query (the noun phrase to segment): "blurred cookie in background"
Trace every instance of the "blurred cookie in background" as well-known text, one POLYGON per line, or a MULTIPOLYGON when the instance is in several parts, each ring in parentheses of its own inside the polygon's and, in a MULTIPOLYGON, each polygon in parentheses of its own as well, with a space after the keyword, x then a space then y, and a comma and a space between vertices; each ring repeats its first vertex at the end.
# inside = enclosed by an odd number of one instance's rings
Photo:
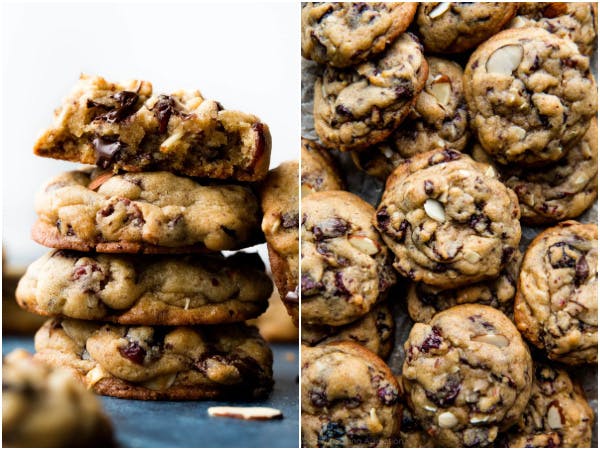
POLYGON ((269 305, 266 311, 260 317, 247 322, 258 328, 261 335, 267 342, 297 342, 298 338, 298 331, 279 296, 278 290, 274 290, 269 300, 269 305))

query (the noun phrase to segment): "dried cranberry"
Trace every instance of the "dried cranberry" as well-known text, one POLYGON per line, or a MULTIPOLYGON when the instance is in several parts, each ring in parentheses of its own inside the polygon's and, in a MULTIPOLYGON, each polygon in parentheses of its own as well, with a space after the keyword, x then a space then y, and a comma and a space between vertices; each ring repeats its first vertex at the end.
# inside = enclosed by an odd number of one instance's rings
POLYGON ((143 365, 146 354, 146 350, 140 346, 138 342, 132 341, 124 347, 119 347, 119 351, 122 356, 127 358, 136 364, 143 365))
POLYGON ((432 349, 438 349, 442 343, 442 337, 439 328, 433 325, 432 331, 426 338, 422 343, 419 348, 421 352, 425 353, 432 349))
POLYGON ((447 407, 453 404, 461 389, 461 380, 458 374, 452 374, 447 377, 445 384, 442 387, 442 388, 435 392, 431 392, 427 391, 426 394, 427 398, 441 407, 447 407))
POLYGON ((389 406, 396 404, 398 401, 398 393, 397 389, 392 386, 388 384, 377 389, 377 394, 379 398, 384 405, 389 406))
POLYGON ((286 229, 293 228, 297 228, 299 224, 299 220, 298 213, 290 213, 289 212, 281 214, 281 223, 283 228, 286 229))

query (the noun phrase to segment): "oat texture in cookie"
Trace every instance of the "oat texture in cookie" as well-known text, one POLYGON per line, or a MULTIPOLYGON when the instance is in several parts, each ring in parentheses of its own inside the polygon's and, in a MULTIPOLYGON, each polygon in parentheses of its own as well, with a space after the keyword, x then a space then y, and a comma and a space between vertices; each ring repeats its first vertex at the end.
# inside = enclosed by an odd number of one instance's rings
POLYGON ((454 307, 439 313, 428 323, 415 323, 404 346, 406 354, 402 371, 404 387, 408 404, 417 421, 426 430, 439 446, 454 447, 489 447, 501 433, 517 422, 526 407, 532 387, 532 360, 527 346, 513 323, 501 312, 488 306, 469 304, 454 307))
POLYGON ((331 148, 343 151, 360 150, 385 140, 407 115, 418 94, 423 88, 428 75, 427 64, 422 52, 422 48, 416 37, 409 33, 404 33, 383 53, 372 59, 357 66, 345 69, 338 69, 328 66, 316 81, 314 88, 314 117, 315 129, 323 144, 331 148))
POLYGON ((315 192, 331 190, 345 190, 345 184, 336 161, 329 151, 317 142, 302 138, 301 141, 301 195, 305 196, 315 192))
POLYGON ((590 70, 590 61, 588 57, 581 55, 573 42, 559 37, 539 28, 507 29, 484 43, 472 54, 466 67, 464 77, 465 92, 472 126, 483 149, 502 164, 519 163, 523 165, 542 165, 563 158, 568 150, 579 142, 585 134, 597 112, 597 88, 590 70))
POLYGON ((429 75, 424 89, 419 95, 408 116, 387 140, 368 150, 352 152, 352 157, 356 165, 370 174, 384 180, 399 165, 407 159, 417 154, 441 148, 452 150, 461 151, 465 148, 469 137, 467 108, 463 93, 462 77, 463 73, 462 69, 457 63, 430 56, 426 58, 429 68, 429 75))
POLYGON ((35 337, 36 358, 53 366, 60 366, 70 369, 74 375, 90 389, 99 394, 123 398, 145 400, 186 400, 223 398, 240 399, 261 398, 267 395, 272 387, 272 352, 255 328, 240 324, 224 324, 216 326, 190 327, 171 327, 121 326, 69 319, 50 319, 38 332, 35 337))
POLYGON ((89 320, 99 320, 122 324, 153 325, 172 325, 209 324, 238 322, 258 316, 266 309, 268 298, 272 291, 272 284, 258 255, 239 252, 227 258, 217 255, 200 257, 191 255, 142 257, 130 255, 100 254, 90 254, 64 250, 53 250, 30 265, 17 290, 17 300, 23 308, 41 315, 89 320))
POLYGON ((484 2, 422 2, 419 6, 415 20, 419 34, 427 51, 435 53, 458 53, 474 48, 481 43, 500 31, 515 14, 517 7, 516 3, 484 2))
POLYGON ((396 256, 394 267, 403 275, 417 282, 422 282, 443 289, 454 288, 497 276, 510 260, 520 241, 519 207, 515 194, 498 180, 496 172, 491 166, 475 162, 467 155, 452 150, 438 150, 417 155, 396 169, 388 178, 381 201, 373 218, 373 223, 382 234, 383 239, 396 256))
POLYGON ((301 407, 302 415, 301 446, 306 447, 395 447, 401 419, 400 388, 396 379, 387 365, 374 354, 358 344, 350 342, 343 342, 314 347, 302 347, 301 378, 301 407))
POLYGON ((546 230, 539 234, 529 246, 525 254, 520 275, 515 303, 515 320, 519 329, 529 341, 539 348, 544 349, 550 359, 572 365, 597 362, 598 289, 597 270, 597 225, 566 221, 546 230))
POLYGON ((141 252, 152 253, 183 253, 191 251, 215 251, 236 249, 251 245, 259 240, 260 226, 260 210, 258 201, 250 188, 239 185, 217 184, 203 184, 199 181, 165 172, 127 173, 119 175, 88 169, 63 173, 47 182, 36 196, 35 207, 38 218, 32 232, 35 241, 48 247, 85 251, 96 250, 100 252, 133 253, 141 252))
POLYGON ((302 55, 317 62, 331 65, 337 67, 346 67, 360 63, 381 52, 401 34, 411 23, 417 7, 415 2, 385 3, 387 2, 357 3, 327 2, 323 3, 305 3, 302 9, 301 18, 302 33, 301 38, 302 55))
POLYGON ((96 164, 104 169, 133 171, 133 172, 162 170, 191 176, 248 181, 258 181, 266 175, 270 161, 271 139, 268 126, 252 115, 226 109, 218 102, 204 99, 199 91, 178 91, 170 95, 152 95, 152 85, 148 81, 135 80, 114 84, 98 76, 82 76, 78 83, 55 113, 54 122, 39 138, 33 147, 36 155, 90 164, 96 164))
POLYGON ((368 313, 377 302, 384 299, 389 288, 397 279, 391 266, 388 251, 377 232, 370 222, 374 211, 373 207, 355 195, 344 191, 326 191, 312 194, 303 199, 301 231, 301 272, 302 322, 311 325, 324 325, 341 326, 357 320, 368 313))

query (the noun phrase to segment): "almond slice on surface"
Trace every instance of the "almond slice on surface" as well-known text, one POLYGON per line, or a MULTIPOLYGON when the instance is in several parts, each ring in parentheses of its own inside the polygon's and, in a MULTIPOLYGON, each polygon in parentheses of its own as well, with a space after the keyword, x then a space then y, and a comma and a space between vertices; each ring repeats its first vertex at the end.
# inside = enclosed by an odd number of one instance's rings
POLYGON ((244 407, 222 406, 215 407, 209 407, 208 412, 209 416, 218 417, 227 417, 248 420, 265 420, 282 419, 283 415, 280 410, 268 407, 244 407))

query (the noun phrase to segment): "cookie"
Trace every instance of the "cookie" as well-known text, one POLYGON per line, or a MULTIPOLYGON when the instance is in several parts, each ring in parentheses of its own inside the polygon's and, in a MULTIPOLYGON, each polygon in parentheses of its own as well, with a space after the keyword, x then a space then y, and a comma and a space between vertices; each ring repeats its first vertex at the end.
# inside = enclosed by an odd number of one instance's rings
POLYGON ((360 152, 352 152, 352 158, 357 166, 371 175, 385 180, 393 170, 405 160, 417 154, 441 148, 462 151, 466 146, 469 136, 467 108, 463 93, 462 79, 463 73, 462 68, 454 62, 434 57, 426 57, 430 72, 425 87, 418 96, 415 104, 401 126, 397 128, 388 140, 370 149, 360 152))
POLYGON ((52 448, 77 447, 97 447, 114 446, 112 427, 109 420, 103 411, 100 401, 72 378, 68 372, 59 368, 53 369, 39 362, 33 360, 30 354, 24 350, 18 349, 3 357, 2 372, 2 439, 3 447, 27 447, 31 448, 48 447, 52 448))
POLYGON ((302 8, 301 19, 301 47, 303 56, 316 62, 337 67, 346 67, 358 64, 381 52, 403 32, 408 28, 414 16, 417 7, 415 2, 392 3, 377 2, 373 3, 305 3, 302 8))
POLYGON ((515 15, 518 5, 514 3, 456 2, 425 2, 420 4, 415 19, 416 25, 424 46, 428 52, 439 53, 459 53, 473 48, 494 35, 504 27, 515 15))
POLYGON ((25 311, 19 307, 15 299, 15 292, 19 281, 25 273, 25 268, 13 267, 8 267, 3 259, 2 274, 2 329, 5 334, 12 334, 33 335, 42 325, 47 319, 25 311))
POLYGON ((260 211, 258 201, 249 188, 237 185, 204 185, 192 179, 177 176, 167 172, 129 173, 118 175, 89 169, 63 173, 46 183, 36 197, 35 209, 39 217, 32 230, 32 238, 41 245, 52 248, 113 253, 180 253, 228 250, 242 248, 258 242, 260 231, 260 211))
POLYGON ((438 446, 433 439, 421 426, 415 418, 413 414, 407 406, 403 404, 401 428, 399 434, 402 445, 401 445, 402 448, 434 448, 438 446))
POLYGON ((516 17, 509 23, 508 27, 513 28, 538 27, 543 29, 562 38, 567 38, 576 43, 581 53, 585 55, 591 56, 596 46, 597 28, 597 3, 577 2, 531 2, 527 3, 520 3, 516 17))
POLYGON ((346 187, 336 162, 329 151, 316 142, 303 138, 301 140, 301 193, 303 197, 312 193, 317 192, 331 190, 345 190, 346 187))
MULTIPOLYGON (((567 219, 576 218, 591 206, 597 198, 598 150, 598 134, 597 121, 594 117, 588 130, 581 141, 569 150, 564 158, 558 161, 542 167, 522 167, 517 164, 507 166, 496 164, 495 167, 505 185, 513 190, 518 197, 521 211, 521 223, 532 225, 554 223, 567 219)), ((475 160, 492 164, 492 159, 477 143, 473 148, 471 153, 475 160)))
POLYGON ((347 341, 352 341, 361 345, 384 359, 388 357, 392 350, 394 342, 394 330, 395 326, 393 317, 390 309, 387 304, 379 304, 371 311, 366 315, 356 321, 341 327, 303 325, 301 330, 302 340, 302 344, 310 346, 321 345, 332 342, 347 341))
POLYGON ((581 386, 573 382, 566 371, 543 363, 534 364, 535 373, 531 396, 528 405, 518 423, 508 436, 508 447, 523 447, 522 443, 538 443, 546 441, 547 446, 569 448, 590 448, 592 444, 592 428, 594 420, 594 413, 589 405, 581 386))
POLYGON ((386 364, 372 352, 353 342, 342 342, 313 347, 302 347, 301 380, 301 446, 306 447, 382 447, 397 446, 397 434, 400 428, 401 406, 399 402, 400 388, 394 376, 386 364))
POLYGON ((471 55, 464 74, 465 95, 470 114, 471 126, 484 150, 502 164, 517 163, 524 165, 543 165, 563 158, 568 150, 580 141, 590 126, 590 122, 597 112, 597 87, 590 72, 589 59, 579 53, 576 45, 568 39, 562 39, 540 28, 507 29, 485 42, 471 55))
POLYGON ((150 327, 140 326, 130 327, 67 319, 50 319, 38 332, 35 337, 36 358, 51 365, 69 368, 74 376, 97 394, 137 400, 190 400, 228 398, 236 400, 265 397, 272 389, 272 353, 255 328, 240 324, 225 324, 217 326, 189 327, 150 327))
POLYGON ((82 75, 78 83, 56 111, 53 125, 43 132, 34 146, 34 153, 39 156, 97 165, 104 169, 138 172, 143 171, 167 171, 190 176, 247 181, 258 181, 266 175, 270 161, 271 139, 268 126, 252 115, 224 109, 218 102, 204 99, 198 91, 178 91, 170 95, 152 95, 152 85, 148 81, 134 80, 122 83, 111 83, 101 77, 82 75))
POLYGON ((438 314, 428 323, 415 323, 404 346, 406 356, 402 371, 404 388, 410 409, 420 424, 440 446, 455 447, 483 447, 491 445, 500 433, 516 423, 526 407, 532 384, 532 360, 527 347, 513 323, 501 312, 488 306, 469 304, 452 307, 438 314))
POLYGON ((597 225, 566 221, 544 231, 533 240, 525 253, 518 284, 517 294, 515 300, 515 321, 519 329, 528 340, 537 347, 545 350, 549 358, 571 365, 597 362, 598 291, 597 272, 597 225))
POLYGON ((515 194, 498 180, 496 173, 491 166, 473 161, 469 156, 450 150, 438 150, 417 155, 398 167, 387 180, 382 199, 372 222, 382 234, 384 240, 396 257, 394 267, 404 276, 416 282, 422 282, 439 288, 448 289, 463 286, 498 275, 518 246, 521 235, 519 220, 519 206, 515 194))
POLYGON ((369 222, 374 212, 373 207, 354 194, 344 191, 327 191, 311 194, 302 200, 301 247, 302 258, 301 265, 302 324, 341 326, 357 320, 368 313, 377 302, 384 299, 389 287, 395 283, 396 277, 389 260, 388 251, 377 232, 369 222))
POLYGON ((404 33, 384 52, 375 59, 363 63, 358 66, 345 69, 337 69, 329 66, 325 68, 323 74, 316 79, 314 89, 314 123, 316 132, 323 144, 327 147, 342 151, 361 150, 385 140, 397 128, 408 113, 418 94, 423 89, 428 74, 427 63, 423 55, 421 45, 411 33, 404 33))
POLYGON ((521 252, 517 249, 511 255, 509 260, 498 276, 494 278, 463 287, 449 290, 441 290, 423 283, 411 283, 408 290, 407 298, 408 312, 411 318, 417 322, 429 322, 436 313, 460 304, 473 303, 487 305, 498 309, 511 319, 513 315, 513 307, 522 256, 521 252))
POLYGON ((275 284, 284 303, 297 326, 299 318, 298 283, 298 249, 299 234, 298 161, 288 161, 270 171, 261 189, 261 202, 264 215, 262 221, 262 229, 266 238, 271 269, 275 284))
POLYGON ((19 284, 16 295, 20 306, 29 311, 45 316, 104 321, 128 325, 193 325, 238 322, 258 316, 266 309, 268 299, 272 291, 272 285, 258 254, 237 253, 227 258, 218 255, 201 257, 188 255, 142 257, 131 255, 99 254, 87 254, 64 250, 53 250, 31 264, 19 284))

